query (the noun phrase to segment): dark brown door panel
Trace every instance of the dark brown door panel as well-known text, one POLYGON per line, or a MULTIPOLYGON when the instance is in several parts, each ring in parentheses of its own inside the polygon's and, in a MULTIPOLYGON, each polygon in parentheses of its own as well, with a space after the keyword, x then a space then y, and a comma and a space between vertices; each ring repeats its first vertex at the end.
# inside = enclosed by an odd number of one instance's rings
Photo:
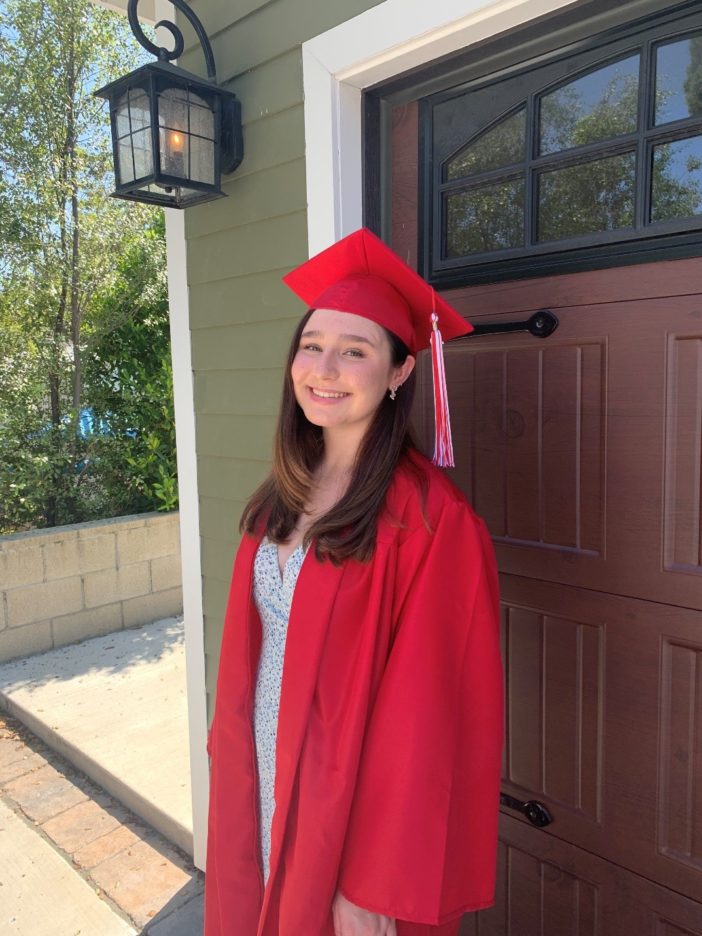
POLYGON ((467 914, 463 920, 459 936, 702 936, 702 905, 651 882, 570 844, 545 836, 508 817, 503 817, 498 862, 498 892, 495 908, 475 914, 467 914))
MULTIPOLYGON (((555 335, 543 340, 527 335, 468 337, 445 347, 457 468, 451 473, 491 528, 502 571, 618 594, 702 609, 702 527, 700 506, 702 482, 702 297, 677 296, 586 307, 554 308, 561 323, 555 335)), ((422 392, 417 422, 422 438, 431 438, 432 395, 422 392)), ((427 377, 424 361, 419 382, 423 391, 427 377)), ((543 305, 548 307, 548 284, 543 284, 543 305)))
POLYGON ((546 805, 554 821, 538 834, 562 838, 697 899, 702 893, 702 777, 698 766, 702 757, 702 616, 696 611, 505 575, 501 579, 506 687, 506 737, 503 791, 523 800, 537 799, 546 805))

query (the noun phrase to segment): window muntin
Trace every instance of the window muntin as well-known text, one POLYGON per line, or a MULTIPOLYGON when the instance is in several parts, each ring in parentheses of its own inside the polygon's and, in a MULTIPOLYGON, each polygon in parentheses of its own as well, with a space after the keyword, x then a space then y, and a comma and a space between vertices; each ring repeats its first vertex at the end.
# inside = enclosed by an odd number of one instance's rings
POLYGON ((581 52, 551 59, 537 67, 478 84, 463 92, 446 91, 427 99, 432 145, 431 197, 429 275, 441 278, 443 270, 455 283, 457 271, 475 269, 477 278, 497 260, 508 265, 499 269, 532 270, 525 258, 564 258, 560 268, 588 253, 597 258, 642 248, 646 241, 672 243, 678 232, 692 245, 691 233, 702 228, 702 14, 671 16, 667 24, 642 27, 581 52))

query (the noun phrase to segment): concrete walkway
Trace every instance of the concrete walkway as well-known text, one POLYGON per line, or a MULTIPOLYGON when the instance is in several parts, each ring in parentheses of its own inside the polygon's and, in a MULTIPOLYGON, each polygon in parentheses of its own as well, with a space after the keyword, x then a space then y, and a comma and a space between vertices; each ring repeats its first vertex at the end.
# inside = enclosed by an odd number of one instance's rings
POLYGON ((142 627, 118 632, 0 665, 0 706, 21 720, 32 732, 181 849, 192 855, 192 813, 185 671, 183 619, 170 618, 142 627))
POLYGON ((170 619, 132 631, 125 631, 0 666, 0 707, 19 717, 0 715, 0 936, 119 936, 139 933, 154 936, 198 936, 202 931, 203 874, 193 867, 191 858, 171 843, 192 843, 182 622, 170 619), (157 824, 168 835, 169 842, 151 827, 157 824))

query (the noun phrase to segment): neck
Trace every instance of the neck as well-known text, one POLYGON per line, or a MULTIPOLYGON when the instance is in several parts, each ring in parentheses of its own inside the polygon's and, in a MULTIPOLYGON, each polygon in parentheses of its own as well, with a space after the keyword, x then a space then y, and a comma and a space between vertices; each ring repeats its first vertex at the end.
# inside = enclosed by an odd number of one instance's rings
POLYGON ((366 426, 359 431, 353 427, 341 432, 324 429, 324 454, 320 468, 324 476, 341 476, 350 474, 355 463, 358 452, 360 448, 366 426))

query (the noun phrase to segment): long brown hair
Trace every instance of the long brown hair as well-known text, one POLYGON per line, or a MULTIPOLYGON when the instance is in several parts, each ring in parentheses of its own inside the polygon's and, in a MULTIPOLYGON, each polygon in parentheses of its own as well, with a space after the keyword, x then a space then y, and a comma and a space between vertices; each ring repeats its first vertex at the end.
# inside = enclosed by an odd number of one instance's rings
MULTIPOLYGON (((403 384, 394 401, 386 394, 379 406, 360 446, 346 493, 330 510, 311 525, 304 537, 305 546, 314 539, 317 559, 329 558, 335 564, 351 557, 364 561, 369 560, 374 552, 377 523, 394 470, 402 455, 414 444, 410 434, 409 423, 416 378, 413 371, 403 384)), ((309 310, 298 325, 291 342, 285 372, 280 413, 275 438, 272 472, 253 494, 242 515, 240 529, 248 533, 263 532, 261 525, 265 523, 265 533, 273 542, 282 543, 288 540, 309 498, 315 470, 322 460, 324 448, 322 428, 308 421, 296 400, 291 375, 291 370, 304 328, 314 310, 309 310)), ((390 343, 392 363, 397 366, 402 364, 410 353, 406 345, 394 334, 385 330, 390 343)))

